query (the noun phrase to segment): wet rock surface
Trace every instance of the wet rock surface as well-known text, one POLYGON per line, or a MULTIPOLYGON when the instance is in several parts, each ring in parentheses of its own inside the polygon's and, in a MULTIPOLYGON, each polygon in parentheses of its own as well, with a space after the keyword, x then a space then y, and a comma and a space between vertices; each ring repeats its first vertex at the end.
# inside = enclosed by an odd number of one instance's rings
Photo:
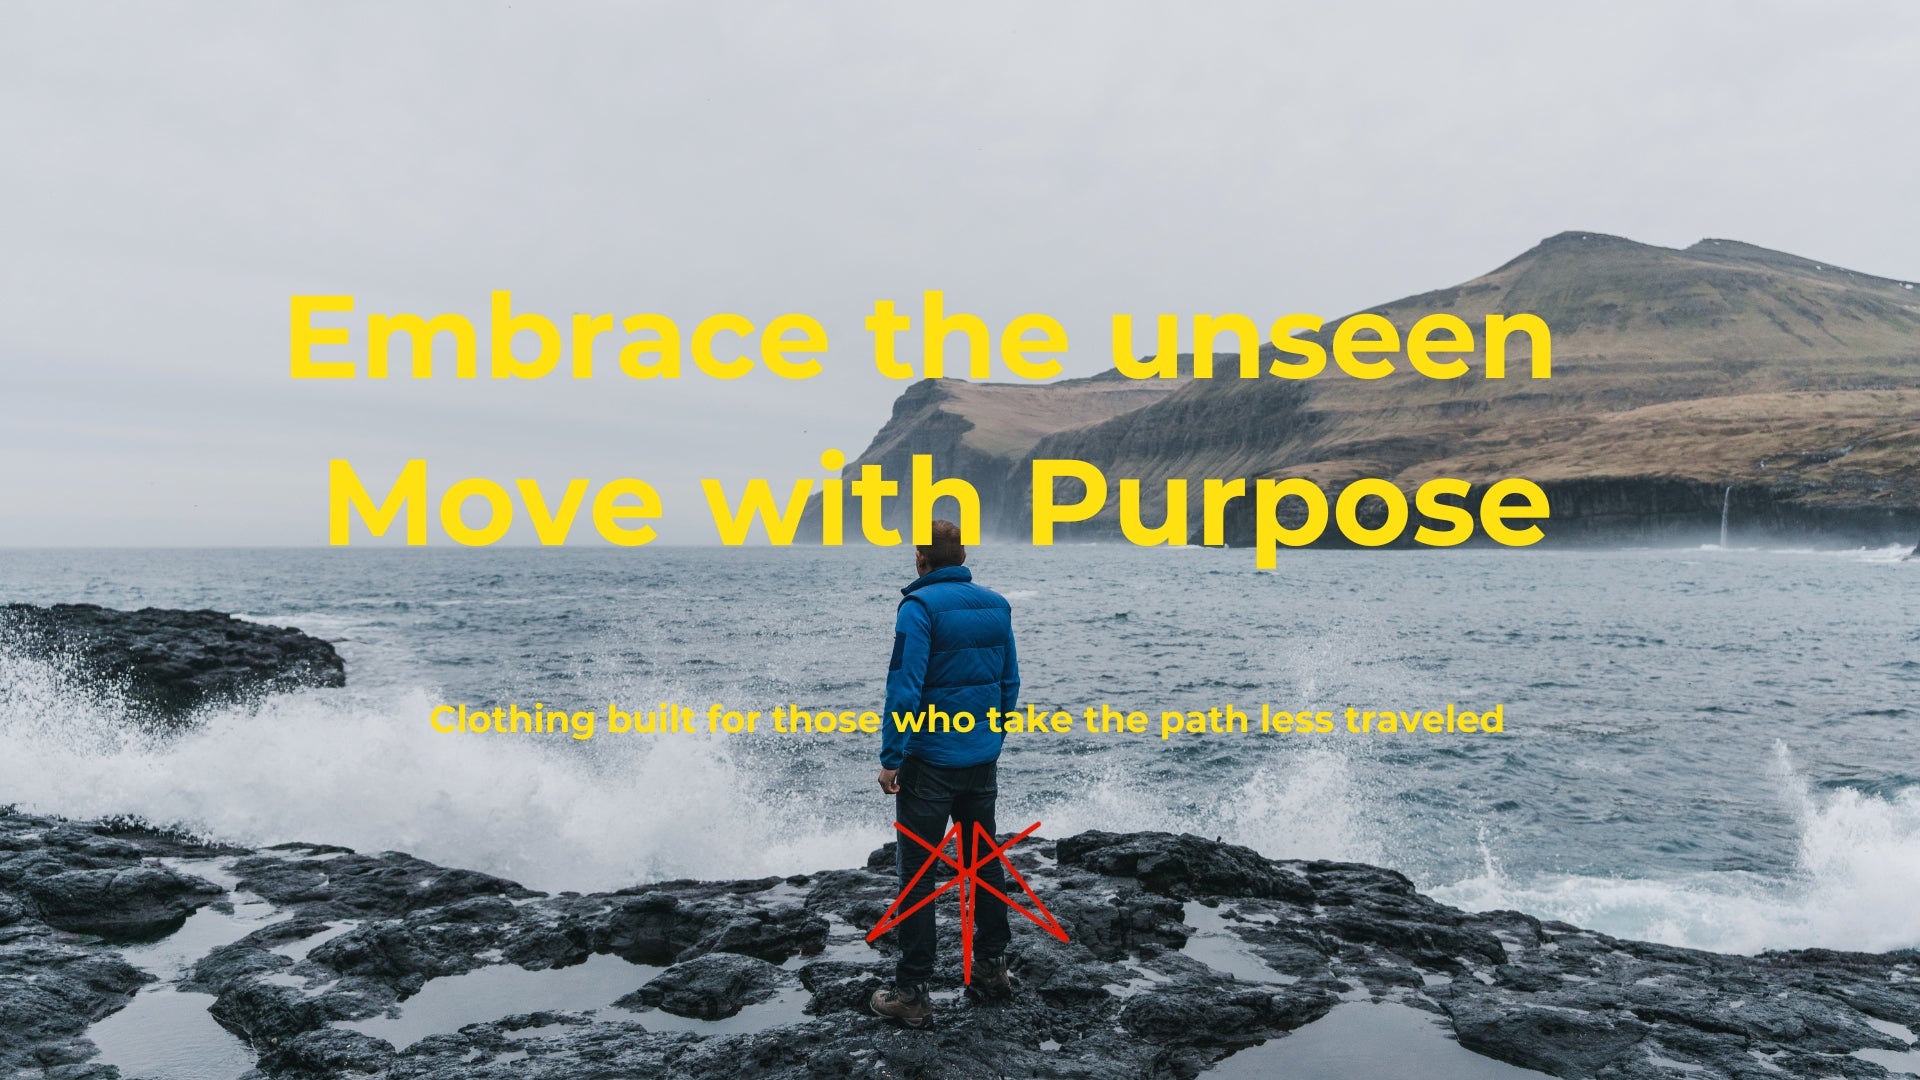
POLYGON ((864 1000, 892 971, 891 940, 868 946, 862 935, 894 896, 890 854, 880 850, 866 867, 781 879, 664 882, 606 894, 542 896, 490 875, 443 868, 400 853, 364 854, 305 844, 246 852, 120 824, 71 822, 14 813, 0 818, 0 1075, 113 1076, 95 1061, 85 1030, 153 982, 96 929, 154 925, 200 905, 273 904, 273 917, 189 963, 178 987, 213 995, 212 1015, 255 1053, 258 1079, 374 1075, 398 1078, 636 1076, 659 1077, 1193 1077, 1246 1048, 1310 1025, 1346 1001, 1396 1002, 1429 1013, 1469 1051, 1555 1076, 1638 1080, 1665 1077, 1888 1076, 1856 1051, 1904 1052, 1899 1030, 1920 1028, 1920 951, 1869 955, 1807 950, 1740 958, 1628 941, 1512 912, 1469 914, 1428 899, 1397 873, 1352 863, 1281 861, 1193 836, 1094 833, 1021 845, 1013 860, 1071 936, 1062 944, 1015 916, 1015 999, 977 1005, 961 994, 952 910, 943 908, 934 1029, 906 1031, 865 1013, 864 1000), (394 1041, 354 1028, 406 1017, 415 997, 492 973, 557 980, 614 974, 595 1006, 545 1008, 521 983, 494 1006, 394 1041))
POLYGON ((7 814, 0 817, 0 1073, 76 1066, 94 1055, 94 1047, 83 1038, 89 1024, 119 1009, 152 977, 126 961, 97 930, 150 934, 177 927, 190 911, 220 895, 219 887, 147 862, 189 854, 207 857, 218 851, 158 833, 106 823, 77 823, 7 814))
POLYGON ((84 604, 30 605, 0 604, 0 638, 37 656, 70 666, 77 676, 112 687, 145 719, 162 723, 176 722, 201 705, 305 686, 344 687, 344 664, 333 645, 297 630, 246 621, 217 611, 189 611, 149 608, 128 612, 84 604))
POLYGON ((138 865, 123 868, 70 870, 26 880, 26 900, 32 903, 41 921, 56 929, 122 940, 140 940, 162 936, 179 928, 196 909, 225 892, 214 884, 164 867, 138 865))
POLYGON ((765 961, 737 954, 711 953, 674 965, 635 992, 614 1003, 632 1010, 654 1007, 684 1017, 715 1020, 736 1015, 742 1007, 772 998, 781 981, 780 969, 765 961))

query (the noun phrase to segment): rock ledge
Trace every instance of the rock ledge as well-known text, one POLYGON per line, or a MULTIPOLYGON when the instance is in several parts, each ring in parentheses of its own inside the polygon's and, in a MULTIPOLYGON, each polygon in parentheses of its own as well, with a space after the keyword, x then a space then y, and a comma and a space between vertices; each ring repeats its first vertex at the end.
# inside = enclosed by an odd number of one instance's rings
MULTIPOLYGON (((861 868, 745 881, 669 881, 602 894, 543 896, 491 875, 436 866, 408 855, 299 844, 256 850, 216 847, 136 826, 0 813, 0 1057, 0 1072, 103 1079, 117 1074, 93 1062, 86 1026, 123 1006, 150 977, 126 961, 109 935, 165 933, 190 911, 259 897, 281 910, 275 920, 198 958, 179 987, 213 995, 212 1015, 258 1054, 260 1079, 376 1075, 394 1078, 640 1076, 700 1080, 740 1077, 1194 1077, 1230 1055, 1313 1022, 1346 1001, 1395 1002, 1430 1014, 1468 1050, 1553 1076, 1637 1080, 1670 1077, 1888 1076, 1855 1051, 1898 1053, 1909 1047, 1896 1031, 1920 1028, 1920 951, 1857 955, 1819 950, 1728 956, 1628 941, 1513 912, 1465 913, 1421 895, 1403 875, 1355 863, 1269 860, 1248 849, 1184 835, 1088 833, 1025 845, 1014 861, 1072 937, 1061 945, 1015 917, 1018 993, 1011 1003, 975 1006, 956 993, 939 994, 932 1032, 899 1030, 863 1012, 863 1000, 892 970, 893 944, 861 940, 894 895, 888 849, 861 868), (634 968, 600 1008, 491 1016, 399 1046, 352 1025, 398 1014, 430 982, 509 964, 560 981, 625 961, 634 968)), ((951 911, 942 919, 943 987, 959 984, 951 911)))

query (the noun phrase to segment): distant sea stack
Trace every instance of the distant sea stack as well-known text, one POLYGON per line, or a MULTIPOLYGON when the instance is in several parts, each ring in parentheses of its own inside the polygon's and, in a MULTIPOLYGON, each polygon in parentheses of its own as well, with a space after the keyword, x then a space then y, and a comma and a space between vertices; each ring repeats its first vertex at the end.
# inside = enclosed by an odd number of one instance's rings
POLYGON ((139 719, 166 725, 177 724, 202 705, 305 686, 344 687, 345 665, 333 645, 297 630, 246 621, 221 612, 159 609, 120 611, 87 604, 0 605, 0 646, 69 667, 79 678, 117 691, 139 719))
MULTIPOLYGON (((1365 382, 1331 371, 1311 380, 1238 379, 1233 356, 1217 355, 1215 378, 1131 381, 1116 372, 1040 386, 927 379, 909 388, 867 450, 845 469, 850 480, 868 463, 905 482, 913 453, 934 454, 936 476, 961 476, 981 493, 984 529, 991 535, 1026 537, 1032 459, 1077 458, 1099 467, 1109 479, 1141 478, 1144 521, 1160 521, 1165 480, 1304 476, 1331 490, 1364 476, 1386 477, 1408 492, 1437 475, 1459 477, 1479 486, 1515 475, 1541 483, 1553 504, 1547 542, 1715 542, 1724 515, 1735 543, 1790 536, 1875 545, 1920 538, 1920 287, 1730 240, 1703 240, 1681 251, 1591 232, 1566 232, 1469 282, 1367 308, 1406 332, 1423 315, 1451 312, 1476 328, 1488 313, 1539 315, 1553 330, 1553 378, 1525 379, 1524 357, 1509 357, 1509 378, 1431 381, 1400 368, 1389 378, 1365 382)), ((1059 532, 1067 539, 1117 539, 1116 499, 1099 517, 1059 532)), ((1250 499, 1227 518, 1229 544, 1252 542, 1250 499)), ((898 499, 887 524, 904 528, 909 508, 898 499)))

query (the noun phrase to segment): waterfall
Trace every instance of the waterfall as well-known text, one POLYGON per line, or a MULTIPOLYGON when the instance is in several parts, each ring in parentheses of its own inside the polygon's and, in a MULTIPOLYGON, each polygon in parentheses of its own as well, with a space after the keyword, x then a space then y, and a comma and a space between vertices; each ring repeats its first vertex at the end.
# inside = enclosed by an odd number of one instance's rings
POLYGON ((1733 489, 1731 485, 1726 488, 1723 498, 1722 518, 1721 516, 1719 546, 1723 549, 1728 548, 1728 525, 1731 493, 1733 489))

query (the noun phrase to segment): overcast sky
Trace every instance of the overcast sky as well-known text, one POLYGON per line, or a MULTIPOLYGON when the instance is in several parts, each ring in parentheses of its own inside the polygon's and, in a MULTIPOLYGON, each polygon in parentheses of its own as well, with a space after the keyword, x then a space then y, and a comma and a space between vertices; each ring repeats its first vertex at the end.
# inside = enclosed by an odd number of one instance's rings
POLYGON ((668 542, 714 540, 697 479, 815 475, 821 449, 862 450, 903 386, 875 373, 861 320, 877 297, 913 306, 928 287, 995 322, 1029 310, 1057 315, 1074 338, 1070 374, 1109 367, 1107 318, 1116 311, 1317 312, 1327 317, 1481 274, 1556 231, 1586 228, 1679 247, 1706 236, 1735 238, 1890 277, 1920 278, 1920 4, 1892 3, 1401 4, 1281 5, 497 5, 0 3, 0 545, 324 544, 327 459, 341 457, 384 484, 407 458, 427 458, 435 491, 464 476, 646 478, 664 493, 668 542), (483 324, 492 289, 546 314, 664 312, 688 326, 713 312, 817 314, 836 343, 817 380, 634 382, 609 361, 594 381, 294 381, 288 376, 288 296, 352 292, 361 311, 463 312, 483 324))

